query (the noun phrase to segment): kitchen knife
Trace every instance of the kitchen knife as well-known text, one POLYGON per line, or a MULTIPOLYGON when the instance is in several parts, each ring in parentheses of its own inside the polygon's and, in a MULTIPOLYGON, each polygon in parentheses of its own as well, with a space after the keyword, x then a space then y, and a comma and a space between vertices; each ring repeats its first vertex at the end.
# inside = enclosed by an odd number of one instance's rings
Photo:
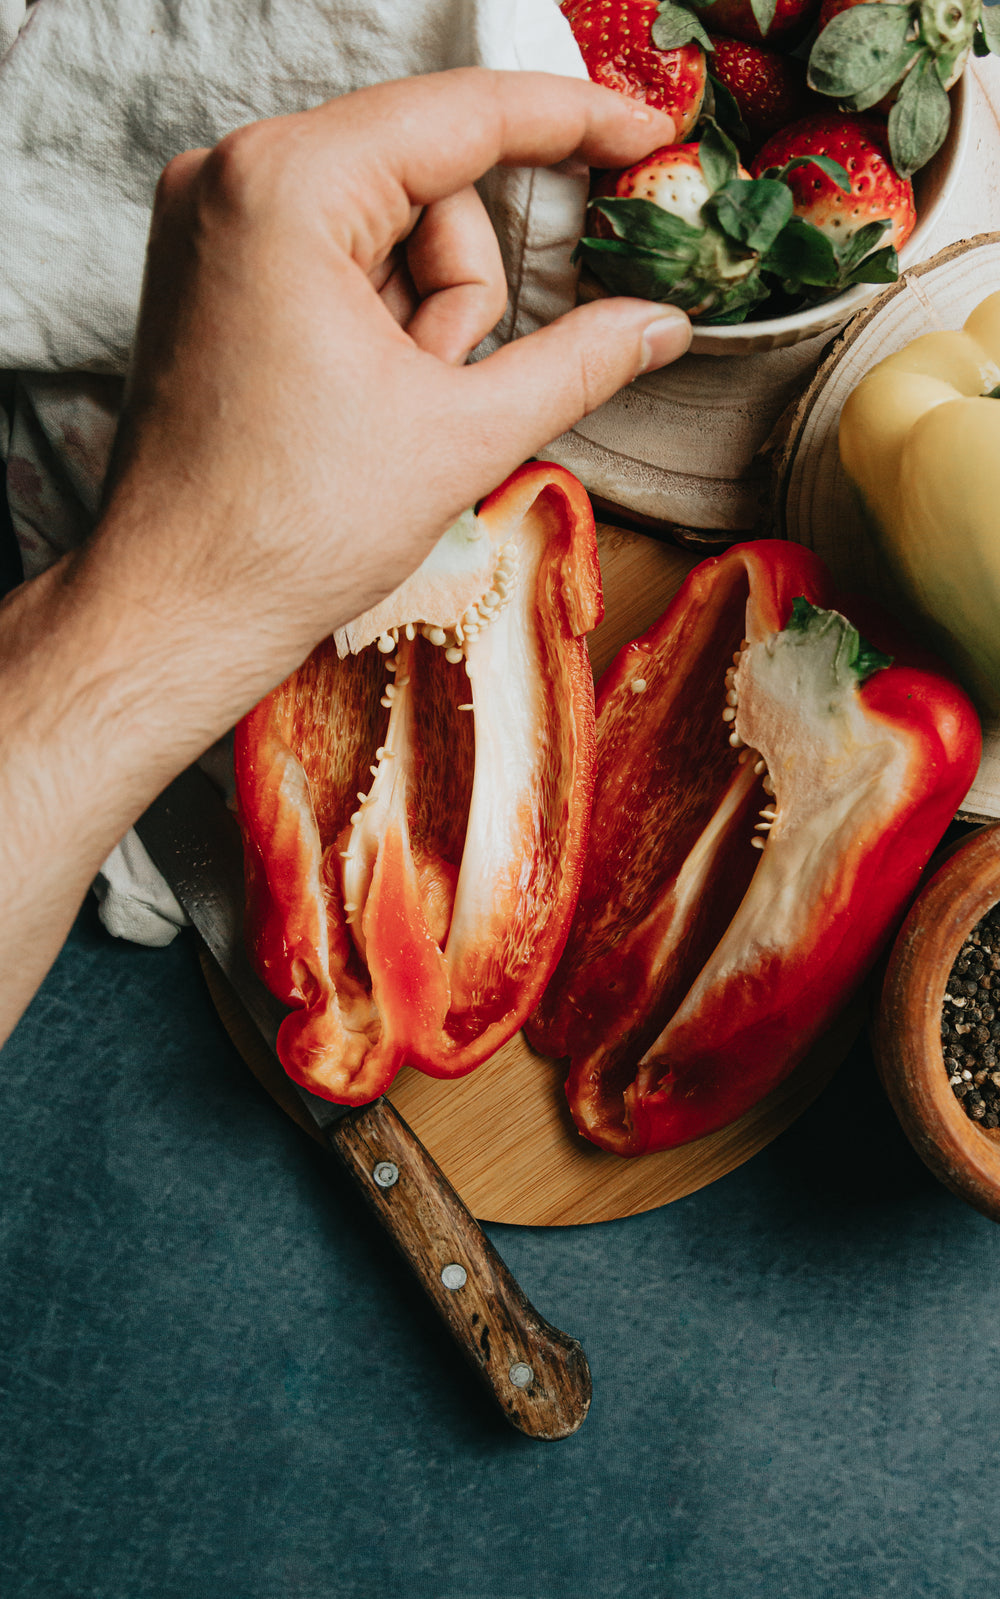
MULTIPOLYGON (((552 1440, 572 1435, 585 1419, 591 1396, 590 1371, 581 1344, 545 1321, 534 1309, 442 1171, 385 1097, 359 1109, 334 1104, 285 1079, 301 1099, 308 1117, 360 1190, 369 1208, 405 1260, 460 1349, 514 1427, 533 1438, 552 1440)), ((242 937, 243 857, 238 825, 211 781, 198 767, 191 767, 172 782, 136 824, 137 833, 244 1009, 272 1051, 285 1010, 253 972, 242 937)))

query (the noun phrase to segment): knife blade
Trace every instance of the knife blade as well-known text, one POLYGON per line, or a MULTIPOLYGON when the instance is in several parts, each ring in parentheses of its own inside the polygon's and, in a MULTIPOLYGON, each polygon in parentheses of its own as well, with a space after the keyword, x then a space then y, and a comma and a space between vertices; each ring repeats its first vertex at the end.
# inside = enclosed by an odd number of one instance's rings
MULTIPOLYGON (((510 1424, 529 1437, 551 1441, 571 1435, 582 1424, 590 1404, 592 1379, 581 1344, 546 1321, 531 1304, 436 1162, 385 1097, 359 1109, 331 1103, 284 1077, 284 1082, 296 1092, 309 1120, 359 1190, 368 1208, 413 1273, 445 1327, 510 1424)), ((156 867, 160 870, 243 1009, 273 1053, 284 1009, 254 972, 243 939, 243 854, 238 825, 211 780, 195 765, 179 775, 136 823, 137 833, 156 867)))

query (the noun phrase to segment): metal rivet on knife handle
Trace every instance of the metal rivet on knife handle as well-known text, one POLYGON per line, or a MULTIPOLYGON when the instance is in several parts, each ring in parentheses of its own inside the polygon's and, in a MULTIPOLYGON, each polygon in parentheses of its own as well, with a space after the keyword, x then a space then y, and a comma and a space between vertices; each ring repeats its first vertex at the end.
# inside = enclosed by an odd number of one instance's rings
POLYGON ((510 1367, 509 1375, 511 1383, 518 1389, 527 1389, 533 1381, 534 1375, 531 1366, 523 1362, 518 1362, 510 1367))
POLYGON ((443 1285, 450 1291, 455 1291, 464 1287, 467 1281, 467 1273, 464 1267, 458 1263, 451 1263, 445 1265, 440 1274, 443 1285))
POLYGON ((372 1175, 377 1185, 384 1189, 390 1188, 398 1181, 399 1173, 398 1167, 391 1161, 380 1161, 374 1168, 372 1175))

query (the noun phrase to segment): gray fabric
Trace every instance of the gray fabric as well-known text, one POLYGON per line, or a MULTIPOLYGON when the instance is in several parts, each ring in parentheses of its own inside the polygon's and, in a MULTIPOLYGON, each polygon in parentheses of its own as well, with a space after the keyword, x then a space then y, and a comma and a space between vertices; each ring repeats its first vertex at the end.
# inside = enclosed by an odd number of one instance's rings
POLYGON ((26 7, 25 0, 0 0, 0 57, 9 49, 24 23, 26 15, 26 7))
MULTIPOLYGON (((301 110, 359 87, 417 73, 475 64, 511 69, 542 67, 576 76, 586 75, 569 29, 552 0, 252 0, 238 6, 215 0, 40 0, 0 66, 0 368, 124 372, 134 327, 151 202, 158 174, 174 153, 215 143, 229 131, 255 119, 301 110)), ((513 170, 493 175, 488 184, 515 292, 502 335, 524 332, 572 302, 574 277, 567 256, 582 219, 586 182, 582 172, 533 177, 513 170)))

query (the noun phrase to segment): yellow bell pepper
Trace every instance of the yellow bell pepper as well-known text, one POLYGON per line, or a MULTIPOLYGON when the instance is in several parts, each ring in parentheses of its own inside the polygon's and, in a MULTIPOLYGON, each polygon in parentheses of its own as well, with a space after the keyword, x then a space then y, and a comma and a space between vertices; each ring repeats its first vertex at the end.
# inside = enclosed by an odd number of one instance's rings
POLYGON ((947 655, 984 712, 1000 716, 1000 293, 994 293, 977 306, 962 330, 928 333, 882 361, 860 381, 843 408, 839 432, 840 459, 904 595, 929 625, 930 643, 947 655))

